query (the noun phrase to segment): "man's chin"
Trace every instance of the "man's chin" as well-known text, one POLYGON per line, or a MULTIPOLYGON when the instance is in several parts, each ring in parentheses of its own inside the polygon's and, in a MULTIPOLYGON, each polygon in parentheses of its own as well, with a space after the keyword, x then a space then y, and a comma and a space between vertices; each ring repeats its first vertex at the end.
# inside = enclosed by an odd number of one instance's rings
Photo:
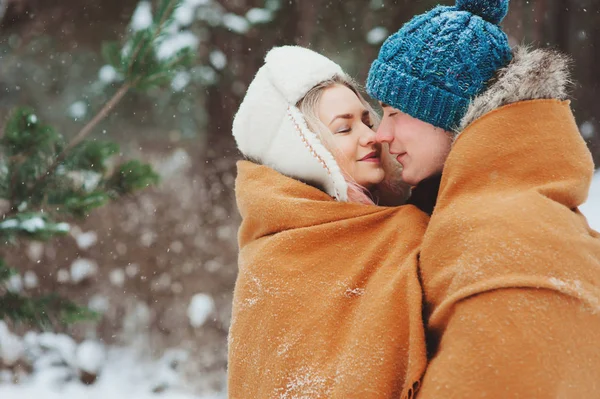
POLYGON ((421 179, 414 178, 416 177, 409 174, 411 173, 405 173, 403 170, 401 178, 404 182, 409 185, 413 187, 418 185, 420 183, 421 179))

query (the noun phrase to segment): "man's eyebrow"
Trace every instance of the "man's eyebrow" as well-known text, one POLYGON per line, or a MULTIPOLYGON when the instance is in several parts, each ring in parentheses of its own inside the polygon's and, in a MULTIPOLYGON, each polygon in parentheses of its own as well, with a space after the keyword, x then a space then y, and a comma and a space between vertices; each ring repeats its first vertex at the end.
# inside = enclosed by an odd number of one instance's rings
POLYGON ((341 114, 343 115, 339 115, 333 118, 329 124, 330 125, 337 119, 352 119, 353 117, 353 115, 351 114, 341 114))
POLYGON ((385 103, 382 102, 380 103, 382 108, 391 107, 391 106, 385 103))

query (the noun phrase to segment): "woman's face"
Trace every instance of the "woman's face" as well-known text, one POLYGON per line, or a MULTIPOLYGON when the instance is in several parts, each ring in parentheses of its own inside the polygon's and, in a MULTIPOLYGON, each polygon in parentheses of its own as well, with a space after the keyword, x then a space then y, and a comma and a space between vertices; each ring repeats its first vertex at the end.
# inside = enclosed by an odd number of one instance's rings
POLYGON ((384 172, 381 162, 381 147, 375 140, 375 134, 369 113, 354 92, 343 85, 334 85, 324 90, 319 103, 318 110, 319 120, 331 130, 332 136, 326 144, 331 149, 336 160, 341 169, 357 183, 366 188, 371 188, 382 181, 384 177, 384 172))

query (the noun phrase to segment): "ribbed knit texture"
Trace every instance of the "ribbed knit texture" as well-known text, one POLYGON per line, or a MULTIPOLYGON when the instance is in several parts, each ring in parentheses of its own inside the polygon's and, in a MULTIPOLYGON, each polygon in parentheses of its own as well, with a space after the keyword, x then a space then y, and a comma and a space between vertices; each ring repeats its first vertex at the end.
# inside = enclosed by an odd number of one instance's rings
POLYGON ((367 92, 374 98, 416 118, 446 130, 454 130, 467 110, 470 99, 485 90, 486 84, 494 75, 496 71, 510 62, 512 55, 506 34, 493 21, 499 23, 506 14, 508 0, 460 0, 455 7, 439 6, 424 14, 415 17, 385 41, 376 60, 372 63, 367 82, 367 92), (479 12, 480 16, 472 12, 479 12))

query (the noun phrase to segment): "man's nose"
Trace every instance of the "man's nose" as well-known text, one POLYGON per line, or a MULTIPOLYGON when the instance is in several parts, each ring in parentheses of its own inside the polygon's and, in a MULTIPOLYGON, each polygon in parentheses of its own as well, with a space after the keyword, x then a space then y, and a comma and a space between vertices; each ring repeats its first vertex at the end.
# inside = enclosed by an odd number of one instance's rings
POLYGON ((393 133, 391 131, 388 127, 388 123, 381 123, 376 132, 375 140, 379 143, 391 143, 394 139, 393 133))

